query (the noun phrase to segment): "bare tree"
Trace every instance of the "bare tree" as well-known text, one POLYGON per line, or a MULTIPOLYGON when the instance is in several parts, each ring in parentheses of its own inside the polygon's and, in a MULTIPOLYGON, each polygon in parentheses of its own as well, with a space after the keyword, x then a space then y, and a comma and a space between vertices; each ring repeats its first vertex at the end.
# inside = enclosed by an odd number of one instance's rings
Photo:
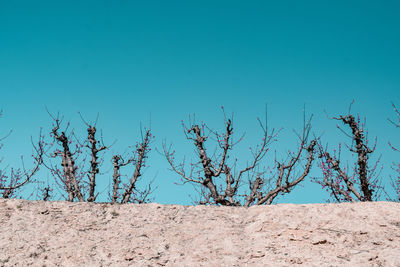
POLYGON ((134 171, 128 183, 124 188, 124 192, 121 198, 121 204, 132 202, 141 203, 146 202, 149 195, 152 192, 151 183, 149 183, 148 188, 143 191, 141 191, 136 188, 136 184, 142 175, 143 169, 146 165, 146 159, 148 158, 148 154, 151 150, 150 146, 153 136, 151 133, 151 129, 146 129, 144 136, 142 132, 142 139, 140 143, 136 144, 136 149, 132 157, 126 160, 125 161, 121 155, 113 155, 113 165, 114 169, 113 178, 113 185, 112 202, 115 203, 118 201, 119 196, 119 192, 120 176, 120 168, 127 165, 132 163, 134 166, 134 171))
POLYGON ((167 148, 165 141, 163 145, 164 154, 170 165, 173 171, 181 176, 183 183, 191 182, 189 183, 200 185, 202 198, 199 202, 201 204, 206 204, 232 206, 244 206, 248 207, 254 205, 271 204, 278 195, 288 193, 291 189, 302 181, 309 173, 313 159, 313 151, 316 144, 315 139, 307 145, 309 133, 311 128, 311 118, 307 121, 304 120, 304 126, 302 134, 298 135, 300 141, 297 153, 288 153, 288 163, 276 161, 276 169, 278 173, 274 178, 276 178, 274 185, 268 192, 265 192, 265 186, 272 178, 268 179, 264 178, 266 171, 260 171, 259 167, 263 158, 269 150, 269 146, 275 141, 279 132, 274 129, 269 133, 266 122, 264 126, 260 119, 257 119, 263 131, 263 135, 261 143, 254 149, 250 148, 252 152, 253 157, 251 161, 247 163, 246 167, 239 171, 235 171, 239 159, 229 162, 229 153, 237 143, 241 141, 243 136, 236 142, 232 141, 233 129, 233 116, 227 119, 224 111, 224 134, 221 134, 207 127, 204 123, 200 125, 193 123, 189 128, 182 122, 183 129, 187 139, 193 141, 199 161, 190 164, 189 172, 186 171, 187 167, 184 159, 181 163, 175 163, 175 151, 172 151, 171 145, 167 148), (217 146, 216 150, 219 150, 219 154, 214 153, 210 156, 206 147, 206 142, 213 136, 217 142, 217 146), (294 169, 300 163, 303 152, 307 152, 308 156, 303 173, 296 175, 294 169), (248 184, 250 192, 247 194, 240 194, 239 188, 242 183, 244 174, 249 177, 248 184), (221 179, 223 174, 226 179, 221 179), (225 181, 221 183, 218 181, 225 181))
POLYGON ((333 154, 328 152, 327 146, 324 147, 319 141, 318 148, 320 161, 319 165, 323 174, 323 178, 314 180, 329 192, 334 201, 339 202, 372 201, 376 198, 376 191, 380 188, 379 181, 379 177, 380 172, 378 168, 380 162, 380 158, 371 166, 369 159, 370 155, 375 151, 377 140, 375 137, 375 143, 371 149, 369 145, 368 133, 365 130, 365 121, 361 122, 360 117, 355 118, 351 113, 349 108, 349 114, 345 116, 333 117, 333 120, 341 121, 345 125, 352 130, 350 134, 347 133, 338 126, 337 127, 349 137, 352 141, 351 145, 345 147, 352 153, 358 156, 352 168, 343 165, 340 160, 342 147, 339 143, 339 150, 334 150, 333 154))
MULTIPOLYGON (((20 188, 26 184, 31 181, 32 177, 36 174, 40 167, 43 161, 44 149, 45 144, 42 133, 40 132, 38 141, 36 145, 34 143, 31 137, 31 140, 34 150, 32 157, 34 160, 34 167, 30 170, 26 170, 23 157, 21 156, 22 165, 22 169, 18 168, 18 169, 13 168, 8 172, 4 169, 0 170, 0 190, 3 190, 2 195, 3 198, 10 198, 15 194, 16 190, 20 188)), ((5 136, 1 138, 0 137, 0 141, 3 141, 11 132, 5 136)), ((0 144, 0 149, 2 146, 0 144)), ((0 114, 1 117, 1 111, 0 114)))
POLYGON ((59 179, 55 179, 62 182, 58 184, 68 193, 68 201, 72 201, 76 198, 80 201, 85 201, 84 195, 88 194, 87 201, 90 202, 94 202, 99 194, 95 194, 96 182, 96 177, 99 172, 99 167, 102 161, 99 158, 99 153, 109 148, 104 145, 103 138, 97 139, 96 135, 97 131, 96 125, 98 116, 94 124, 88 123, 84 119, 80 112, 79 114, 87 129, 87 140, 81 143, 73 132, 68 135, 66 133, 70 123, 60 134, 60 127, 62 120, 59 116, 55 117, 48 112, 53 121, 53 126, 51 134, 63 149, 56 149, 52 157, 61 157, 62 161, 61 165, 63 169, 62 171, 51 164, 46 165, 54 176, 59 179), (83 153, 83 148, 87 148, 89 151, 90 162, 88 171, 85 170, 85 166, 86 156, 77 163, 78 156, 83 153), (87 176, 89 182, 85 182, 83 178, 87 176), (75 146, 75 150, 73 153, 71 147, 75 146), (76 173, 79 168, 80 172, 76 173))
MULTIPOLYGON (((57 180, 61 181, 61 186, 68 194, 68 200, 73 202, 75 198, 79 201, 85 201, 85 194, 88 202, 94 202, 99 194, 95 192, 96 186, 96 178, 100 171, 100 166, 103 161, 103 157, 99 154, 107 150, 112 146, 105 146, 101 135, 99 139, 96 135, 97 131, 96 125, 98 117, 93 124, 86 121, 80 113, 79 114, 87 129, 87 140, 81 143, 74 133, 66 134, 69 124, 64 131, 60 132, 60 126, 62 119, 53 116, 49 113, 54 122, 53 128, 51 133, 55 140, 61 145, 62 149, 56 150, 53 156, 57 156, 61 157, 63 170, 62 171, 49 164, 47 165, 54 176, 58 177, 57 180), (87 148, 89 152, 86 156, 89 157, 89 170, 85 168, 86 157, 82 158, 76 164, 79 155, 83 153, 82 148, 87 148), (73 153, 70 146, 75 144, 75 150, 73 153), (85 177, 89 178, 87 182, 83 179, 85 177), (78 168, 80 172, 78 176, 77 173, 78 168), (70 139, 75 138, 75 140, 70 139)), ((119 155, 115 155, 112 159, 114 171, 113 176, 112 203, 116 203, 120 197, 120 187, 121 179, 120 168, 129 164, 133 164, 135 169, 129 182, 123 189, 124 191, 120 200, 123 203, 133 202, 142 203, 148 200, 148 196, 151 192, 151 184, 147 190, 141 191, 136 189, 135 185, 141 176, 150 150, 150 144, 153 137, 149 128, 142 137, 142 142, 137 144, 133 156, 128 158, 126 161, 119 155)))
POLYGON ((90 143, 85 146, 90 150, 91 161, 90 159, 90 168, 88 176, 89 176, 89 196, 87 199, 88 202, 94 202, 97 196, 95 194, 96 180, 96 176, 99 172, 99 153, 107 149, 107 147, 105 146, 102 138, 99 140, 96 139, 96 133, 97 131, 96 126, 98 117, 93 125, 85 121, 80 113, 79 113, 83 122, 84 122, 87 127, 88 137, 88 142, 90 143))
MULTIPOLYGON (((396 196, 395 197, 394 201, 400 202, 400 162, 393 164, 393 168, 397 173, 397 175, 393 178, 392 179, 392 185, 395 191, 396 196)), ((396 116, 396 120, 393 120, 389 119, 389 120, 396 128, 400 128, 400 112, 397 108, 393 102, 392 106, 396 116)), ((396 147, 390 142, 389 141, 389 145, 393 151, 400 152, 400 149, 396 147)))
POLYGON ((129 158, 128 160, 124 160, 122 156, 120 155, 114 155, 112 159, 113 167, 113 184, 112 197, 111 199, 112 203, 117 203, 120 196, 119 195, 120 183, 121 181, 120 176, 121 178, 120 168, 125 166, 133 162, 133 158, 129 158))
POLYGON ((77 143, 74 151, 73 152, 70 146, 72 143, 72 134, 68 135, 66 133, 70 124, 68 122, 65 130, 60 132, 60 128, 62 120, 62 118, 60 119, 58 114, 55 118, 50 112, 48 112, 50 116, 53 120, 53 127, 51 133, 54 139, 61 147, 61 149, 56 149, 52 155, 51 153, 51 157, 61 157, 61 161, 62 171, 58 168, 54 166, 50 163, 45 165, 56 178, 57 176, 56 182, 60 181, 61 182, 60 186, 67 192, 68 196, 67 200, 72 202, 76 198, 81 202, 85 201, 81 188, 81 177, 77 177, 77 170, 78 168, 76 164, 75 158, 77 154, 82 153, 81 147, 77 143))

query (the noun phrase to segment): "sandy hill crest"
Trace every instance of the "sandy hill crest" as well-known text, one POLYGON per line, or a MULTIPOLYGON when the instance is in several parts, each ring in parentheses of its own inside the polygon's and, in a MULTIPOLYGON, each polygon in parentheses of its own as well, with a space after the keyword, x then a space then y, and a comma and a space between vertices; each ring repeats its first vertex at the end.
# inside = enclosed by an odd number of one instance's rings
POLYGON ((400 203, 383 202, 332 204, 310 204, 304 205, 284 204, 246 208, 167 205, 153 204, 137 205, 133 204, 123 205, 13 200, 0 199, 0 266, 295 266, 400 266, 400 203))

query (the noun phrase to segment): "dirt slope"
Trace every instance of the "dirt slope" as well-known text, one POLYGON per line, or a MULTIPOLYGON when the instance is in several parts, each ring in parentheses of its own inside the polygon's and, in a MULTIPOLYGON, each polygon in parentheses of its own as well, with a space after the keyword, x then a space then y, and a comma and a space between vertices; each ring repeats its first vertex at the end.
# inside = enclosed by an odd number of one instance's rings
POLYGON ((303 205, 285 204, 248 208, 163 205, 157 204, 135 205, 122 205, 10 200, 0 200, 0 266, 301 266, 400 266, 400 204, 387 202, 344 204, 313 204, 303 205))

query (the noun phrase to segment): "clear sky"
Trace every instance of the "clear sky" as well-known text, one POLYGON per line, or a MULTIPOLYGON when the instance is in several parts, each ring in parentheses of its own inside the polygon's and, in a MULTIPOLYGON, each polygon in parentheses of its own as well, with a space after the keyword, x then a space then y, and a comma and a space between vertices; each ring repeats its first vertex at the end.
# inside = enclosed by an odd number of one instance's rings
MULTIPOLYGON (((120 153, 138 140, 140 122, 147 124, 151 118, 153 132, 156 137, 148 162, 150 166, 143 176, 143 183, 155 177, 158 188, 154 194, 155 201, 162 203, 191 204, 191 196, 196 195, 191 186, 175 186, 180 178, 168 169, 165 158, 156 152, 163 140, 174 143, 178 157, 193 155, 193 149, 182 133, 180 121, 195 113, 197 118, 218 129, 222 129, 223 117, 220 106, 235 114, 235 130, 238 135, 246 131, 245 138, 234 154, 245 162, 250 158, 247 146, 255 144, 262 135, 255 118, 264 116, 264 106, 268 103, 270 127, 285 128, 280 140, 273 148, 282 152, 294 148, 295 137, 291 130, 301 127, 303 104, 314 117, 313 125, 316 135, 325 131, 324 140, 332 145, 348 139, 335 127, 336 122, 327 119, 324 110, 330 115, 345 114, 351 101, 355 98, 354 112, 366 117, 370 134, 378 137, 377 154, 383 154, 384 178, 387 183, 391 165, 399 157, 386 145, 389 140, 400 145, 399 133, 386 119, 394 116, 391 101, 400 106, 400 5, 398 1, 307 1, 47 1, 0 1, 0 106, 4 114, 0 121, 0 131, 5 133, 12 128, 13 134, 4 141, 2 166, 20 166, 20 155, 30 155, 30 135, 37 136, 41 126, 47 134, 51 128, 51 121, 44 107, 53 112, 60 111, 72 124, 77 133, 85 138, 86 132, 77 112, 92 120, 100 113, 98 126, 102 129, 106 143, 117 142, 106 155, 98 190, 105 190, 112 174, 109 162, 113 153, 120 153)), ((287 197, 281 198, 280 202, 308 203, 323 202, 326 196, 317 185, 307 182, 287 197)), ((310 176, 319 176, 318 168, 314 167, 310 176)), ((47 179, 47 172, 40 172, 40 178, 47 179)), ((272 163, 272 154, 266 159, 265 164, 272 163)))

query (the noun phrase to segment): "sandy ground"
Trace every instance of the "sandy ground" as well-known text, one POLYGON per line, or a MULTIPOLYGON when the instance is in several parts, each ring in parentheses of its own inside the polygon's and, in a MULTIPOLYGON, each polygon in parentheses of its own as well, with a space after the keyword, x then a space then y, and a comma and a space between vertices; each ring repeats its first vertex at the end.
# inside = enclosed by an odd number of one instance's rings
POLYGON ((313 204, 303 205, 285 204, 246 208, 166 205, 154 204, 137 205, 133 204, 123 205, 7 200, 1 199, 0 204, 0 266, 298 266, 400 266, 400 203, 385 202, 344 204, 313 204))

